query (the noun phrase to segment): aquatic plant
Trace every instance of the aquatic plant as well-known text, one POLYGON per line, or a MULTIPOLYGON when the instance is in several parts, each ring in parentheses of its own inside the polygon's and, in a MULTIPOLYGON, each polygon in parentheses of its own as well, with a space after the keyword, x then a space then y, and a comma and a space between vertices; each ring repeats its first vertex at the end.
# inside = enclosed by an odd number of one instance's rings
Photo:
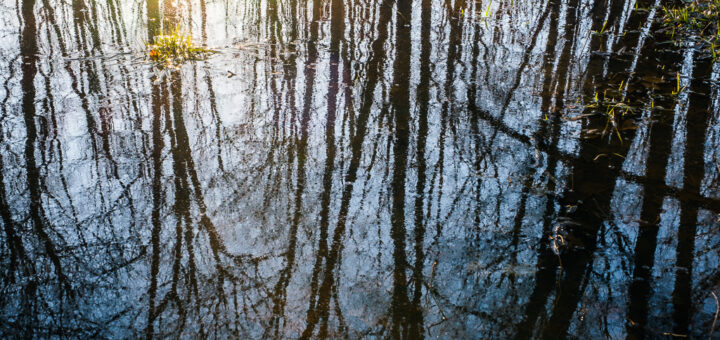
POLYGON ((607 118, 605 128, 591 131, 585 131, 586 137, 597 136, 603 136, 609 133, 614 133, 622 144, 623 140, 621 131, 627 129, 633 128, 635 125, 628 125, 627 122, 631 122, 626 118, 631 116, 634 111, 634 107, 620 95, 624 85, 627 87, 624 82, 621 82, 617 90, 610 94, 606 89, 602 94, 602 98, 600 93, 596 92, 592 101, 584 107, 590 110, 592 114, 600 114, 607 118), (616 93, 620 99, 615 97, 616 93))
POLYGON ((664 22, 673 26, 678 29, 706 29, 705 33, 713 33, 717 31, 718 27, 718 19, 720 19, 720 0, 701 1, 695 0, 683 6, 670 8, 663 7, 664 16, 663 18, 664 22), (707 31, 708 28, 712 30, 707 31))
POLYGON ((702 17, 694 2, 689 5, 682 7, 669 9, 663 6, 664 16, 664 21, 669 24, 673 25, 675 28, 684 29, 702 28, 702 17))
POLYGON ((678 71, 676 74, 676 89, 672 91, 672 93, 671 94, 675 96, 679 95, 685 88, 687 86, 680 87, 681 83, 680 78, 680 74, 678 71))
POLYGON ((720 0, 708 0, 704 1, 696 0, 682 6, 669 8, 663 7, 664 14, 662 18, 664 24, 673 30, 673 39, 676 31, 682 37, 697 37, 706 43, 714 61, 718 59, 718 43, 720 43, 720 0))
POLYGON ((187 60, 199 60, 203 59, 209 55, 215 53, 215 51, 202 47, 193 44, 191 35, 181 32, 179 28, 176 28, 168 34, 161 34, 153 37, 152 42, 146 43, 147 56, 151 60, 159 63, 168 64, 180 63, 187 60))

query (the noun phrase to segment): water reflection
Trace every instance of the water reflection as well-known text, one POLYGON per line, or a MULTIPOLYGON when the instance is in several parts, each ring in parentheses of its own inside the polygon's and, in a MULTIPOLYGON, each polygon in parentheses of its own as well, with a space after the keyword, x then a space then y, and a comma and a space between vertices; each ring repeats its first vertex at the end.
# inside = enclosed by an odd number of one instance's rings
POLYGON ((66 336, 141 338, 425 338, 644 338, 675 334, 706 338, 716 309, 711 292, 718 291, 720 187, 718 67, 691 43, 671 44, 672 32, 658 32, 659 1, 612 1, 490 2, 422 0, 379 1, 146 1, 143 7, 119 1, 5 1, 1 42, 0 217, 2 221, 0 275, 0 336, 11 338, 66 336), (219 51, 208 59, 165 68, 145 61, 142 42, 179 25, 193 34, 195 42, 219 51), (633 110, 612 122, 593 104, 598 95, 628 103, 633 110), (688 90, 675 95, 676 76, 688 90))

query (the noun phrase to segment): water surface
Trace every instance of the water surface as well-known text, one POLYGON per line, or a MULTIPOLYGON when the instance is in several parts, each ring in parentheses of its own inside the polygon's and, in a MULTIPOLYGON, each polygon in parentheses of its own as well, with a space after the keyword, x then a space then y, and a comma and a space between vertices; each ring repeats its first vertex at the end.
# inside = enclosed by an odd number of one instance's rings
POLYGON ((503 1, 383 0, 239 1, 1 0, 0 24, 0 337, 5 338, 479 338, 610 338, 709 337, 716 306, 712 292, 720 292, 720 67, 710 59, 697 38, 681 39, 662 28, 660 1, 602 0, 503 1), (177 26, 192 34, 194 43, 217 50, 208 59, 166 67, 148 61, 143 43, 177 26))

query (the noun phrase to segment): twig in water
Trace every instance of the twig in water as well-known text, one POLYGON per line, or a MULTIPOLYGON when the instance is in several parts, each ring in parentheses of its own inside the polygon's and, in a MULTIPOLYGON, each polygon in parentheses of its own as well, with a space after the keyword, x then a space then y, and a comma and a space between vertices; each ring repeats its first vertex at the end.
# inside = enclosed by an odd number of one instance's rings
POLYGON ((716 311, 713 322, 711 326, 711 327, 708 339, 711 339, 714 332, 714 330, 718 317, 718 315, 720 311, 720 303, 716 294, 714 293, 716 292, 711 292, 715 300, 716 304, 716 311))

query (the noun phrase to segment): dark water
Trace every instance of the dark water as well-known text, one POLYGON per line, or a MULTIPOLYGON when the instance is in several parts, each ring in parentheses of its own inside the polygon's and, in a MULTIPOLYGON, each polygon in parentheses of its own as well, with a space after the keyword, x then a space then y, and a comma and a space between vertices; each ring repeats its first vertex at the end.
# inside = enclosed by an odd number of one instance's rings
POLYGON ((710 338, 720 284, 720 67, 708 57, 699 39, 662 31, 660 1, 597 0, 505 1, 378 0, 246 1, 2 0, 0 16, 0 331, 1 338, 499 338, 670 338, 671 334, 710 338), (144 41, 178 24, 193 34, 193 40, 219 51, 204 61, 189 61, 176 68, 158 67, 144 59, 144 41))

